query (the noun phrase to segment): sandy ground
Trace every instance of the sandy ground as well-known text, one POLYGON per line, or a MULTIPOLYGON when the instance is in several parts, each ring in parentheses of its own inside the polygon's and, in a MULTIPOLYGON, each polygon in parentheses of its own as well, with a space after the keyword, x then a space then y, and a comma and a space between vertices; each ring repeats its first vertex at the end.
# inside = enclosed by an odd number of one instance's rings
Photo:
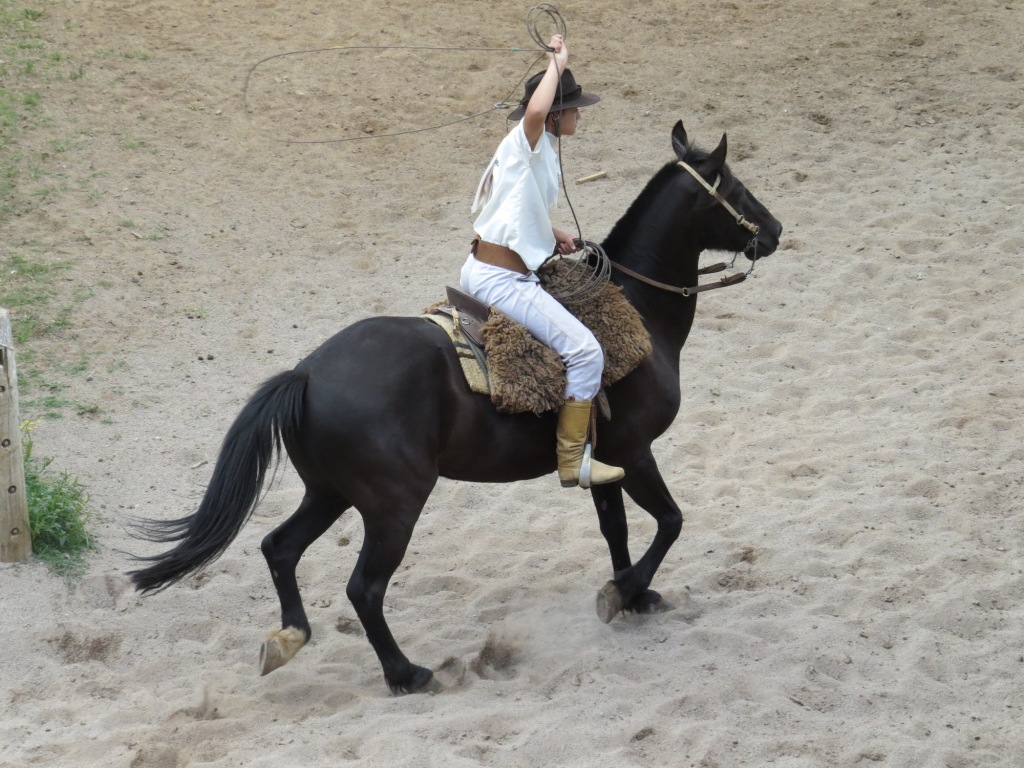
MULTIPOLYGON (((526 52, 332 51, 268 60, 247 76, 258 60, 283 52, 340 45, 527 46, 523 6, 470 1, 309 3, 71 0, 45 3, 45 39, 85 76, 45 83, 42 103, 52 122, 26 138, 25 152, 69 139, 45 164, 66 189, 44 206, 4 223, 3 243, 29 243, 52 259, 69 261, 68 288, 87 292, 70 331, 40 343, 41 356, 69 400, 98 406, 99 413, 47 421, 35 432, 37 447, 90 488, 98 547, 86 576, 71 590, 39 564, 1 567, 0 766, 192 766, 1022 766, 1024 592, 1021 251, 1023 10, 1017 0, 669 2, 563 2, 578 80, 605 96, 564 151, 570 180, 604 169, 608 178, 569 189, 586 236, 600 240, 670 153, 669 128, 682 117, 692 137, 710 147, 728 130, 733 169, 786 226, 782 247, 743 287, 707 294, 683 356, 683 409, 654 452, 688 522, 653 585, 679 608, 663 615, 597 622, 592 599, 611 569, 588 497, 545 478, 507 488, 440 482, 386 599, 386 614, 409 657, 437 669, 448 690, 435 696, 391 697, 343 591, 361 539, 359 516, 349 513, 307 553, 299 574, 315 637, 289 666, 262 679, 255 670, 260 641, 277 623, 277 601, 257 543, 296 507, 302 488, 289 470, 227 553, 203 575, 150 599, 130 591, 124 550, 155 552, 126 534, 128 515, 171 518, 194 509, 227 426, 259 381, 294 364, 336 330, 368 314, 416 314, 456 279, 470 231, 469 201, 480 170, 505 128, 499 111, 439 131, 345 143, 293 144, 422 128, 485 110, 508 93, 534 58, 526 52), (498 649, 499 669, 477 663, 485 648, 498 649)), ((635 554, 654 531, 643 511, 629 507, 635 554)))

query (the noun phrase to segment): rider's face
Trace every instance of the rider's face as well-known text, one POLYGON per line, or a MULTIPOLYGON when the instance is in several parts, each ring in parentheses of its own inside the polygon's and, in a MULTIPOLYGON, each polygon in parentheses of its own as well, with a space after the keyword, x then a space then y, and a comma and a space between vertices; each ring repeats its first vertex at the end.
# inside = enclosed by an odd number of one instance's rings
POLYGON ((581 114, 580 110, 577 106, 551 115, 552 122, 555 129, 553 132, 557 135, 570 136, 575 134, 581 114))

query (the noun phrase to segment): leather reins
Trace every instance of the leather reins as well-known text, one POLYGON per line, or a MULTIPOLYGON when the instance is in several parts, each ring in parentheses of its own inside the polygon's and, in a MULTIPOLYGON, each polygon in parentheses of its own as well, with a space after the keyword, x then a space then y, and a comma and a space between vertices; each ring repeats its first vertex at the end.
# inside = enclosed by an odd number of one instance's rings
MULTIPOLYGON (((678 160, 678 165, 685 169, 712 197, 732 215, 737 224, 748 230, 752 235, 751 244, 754 252, 748 272, 724 276, 716 282, 690 287, 679 287, 653 280, 615 262, 609 261, 612 267, 646 284, 687 297, 706 291, 738 284, 744 281, 753 269, 757 259, 757 236, 759 232, 759 226, 749 221, 730 204, 717 190, 721 180, 721 175, 717 175, 714 184, 710 184, 688 164, 678 160)), ((718 263, 698 270, 698 275, 709 274, 724 271, 728 266, 724 263, 718 263)))

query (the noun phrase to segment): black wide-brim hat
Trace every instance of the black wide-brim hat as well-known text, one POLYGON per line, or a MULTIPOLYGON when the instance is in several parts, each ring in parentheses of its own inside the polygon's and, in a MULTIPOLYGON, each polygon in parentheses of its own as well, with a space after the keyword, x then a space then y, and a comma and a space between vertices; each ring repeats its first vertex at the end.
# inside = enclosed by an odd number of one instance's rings
MULTIPOLYGON (((562 72, 560 84, 549 112, 558 112, 563 110, 592 105, 600 101, 600 97, 595 94, 583 91, 582 87, 578 85, 571 71, 567 68, 562 72)), ((508 120, 519 120, 525 115, 526 107, 545 74, 544 70, 530 77, 526 82, 524 88, 524 96, 518 107, 507 116, 508 120)))

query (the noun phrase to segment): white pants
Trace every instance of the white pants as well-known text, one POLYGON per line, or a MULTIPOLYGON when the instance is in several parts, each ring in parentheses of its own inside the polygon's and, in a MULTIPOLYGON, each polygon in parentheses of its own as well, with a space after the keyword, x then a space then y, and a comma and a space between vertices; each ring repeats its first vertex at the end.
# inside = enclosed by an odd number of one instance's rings
POLYGON ((492 306, 524 326, 536 338, 559 354, 566 366, 567 376, 566 399, 592 400, 599 391, 604 362, 603 351, 592 333, 561 304, 542 288, 538 277, 532 272, 526 275, 481 262, 471 254, 461 270, 461 286, 463 291, 492 306))

